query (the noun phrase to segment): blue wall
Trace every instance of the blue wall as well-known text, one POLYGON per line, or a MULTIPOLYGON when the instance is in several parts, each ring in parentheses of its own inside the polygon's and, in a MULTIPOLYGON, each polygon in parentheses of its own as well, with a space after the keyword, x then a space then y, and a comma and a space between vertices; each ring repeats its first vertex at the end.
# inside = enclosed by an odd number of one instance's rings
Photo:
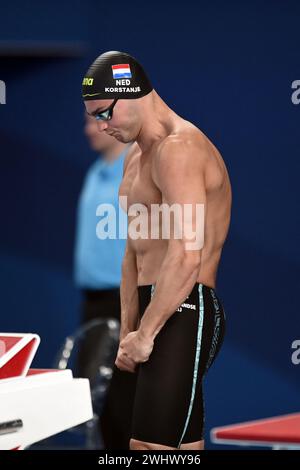
POLYGON ((209 373, 206 382, 206 421, 207 431, 213 426, 280 414, 299 410, 299 368, 291 363, 291 342, 300 337, 298 298, 300 262, 299 233, 299 130, 300 108, 291 102, 291 82, 300 78, 299 53, 299 26, 300 4, 295 1, 186 1, 176 5, 172 2, 151 2, 147 6, 141 2, 61 1, 12 2, 1 8, 0 40, 29 40, 82 41, 87 45, 86 52, 75 58, 0 58, 0 79, 7 83, 7 105, 0 106, 1 210, 0 250, 1 331, 32 331, 41 334, 42 342, 35 362, 35 366, 49 366, 63 337, 75 328, 79 319, 79 294, 73 286, 72 265, 76 203, 84 172, 96 156, 89 149, 82 133, 83 107, 80 97, 81 79, 88 65, 98 54, 108 50, 124 50, 137 57, 145 67, 157 91, 171 108, 200 127, 220 149, 229 170, 233 189, 232 223, 220 268, 217 288, 224 303, 227 316, 227 335, 222 353, 209 373))

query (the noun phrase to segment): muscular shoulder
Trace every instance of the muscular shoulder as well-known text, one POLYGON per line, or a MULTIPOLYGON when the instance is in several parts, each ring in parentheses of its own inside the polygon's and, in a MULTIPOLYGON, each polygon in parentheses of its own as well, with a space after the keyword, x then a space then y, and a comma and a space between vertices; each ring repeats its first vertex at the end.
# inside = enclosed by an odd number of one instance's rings
POLYGON ((204 138, 199 131, 193 129, 180 132, 175 135, 171 135, 165 138, 162 142, 157 152, 153 167, 153 178, 158 183, 161 178, 168 176, 170 178, 179 172, 183 175, 190 175, 195 172, 200 172, 204 171, 209 154, 207 148, 204 138))

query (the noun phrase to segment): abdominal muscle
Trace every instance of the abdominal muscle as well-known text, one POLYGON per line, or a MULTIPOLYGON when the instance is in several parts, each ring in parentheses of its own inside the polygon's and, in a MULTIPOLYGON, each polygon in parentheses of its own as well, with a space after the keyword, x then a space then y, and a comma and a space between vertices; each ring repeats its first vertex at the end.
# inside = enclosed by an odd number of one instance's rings
MULTIPOLYGON (((137 262, 137 271, 138 275, 137 284, 138 286, 147 285, 151 285, 156 283, 160 275, 162 265, 167 252, 168 242, 167 240, 135 240, 132 244, 136 252, 137 262)), ((221 252, 219 255, 209 256, 206 255, 205 250, 202 250, 201 263, 196 282, 203 284, 210 287, 215 288, 217 267, 221 252)))
POLYGON ((136 252, 137 265, 138 281, 138 286, 145 285, 151 285, 155 283, 158 279, 162 263, 165 257, 167 250, 167 241, 163 240, 137 240, 133 242, 133 246, 136 252))

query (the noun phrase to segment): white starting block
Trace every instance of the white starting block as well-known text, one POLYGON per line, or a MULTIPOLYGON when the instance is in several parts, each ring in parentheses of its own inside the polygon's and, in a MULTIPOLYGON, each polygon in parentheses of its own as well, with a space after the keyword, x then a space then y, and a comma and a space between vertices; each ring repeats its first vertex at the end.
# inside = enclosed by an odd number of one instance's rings
POLYGON ((34 334, 0 333, 0 450, 18 449, 20 450, 36 442, 92 419, 93 415, 89 382, 88 379, 74 379, 71 370, 38 369, 29 369, 29 368, 40 342, 39 336, 34 334))

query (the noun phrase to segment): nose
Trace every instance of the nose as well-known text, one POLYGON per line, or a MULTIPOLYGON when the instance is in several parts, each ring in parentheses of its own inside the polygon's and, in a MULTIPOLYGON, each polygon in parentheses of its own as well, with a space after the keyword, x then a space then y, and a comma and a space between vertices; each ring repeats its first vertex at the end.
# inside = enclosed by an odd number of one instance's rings
POLYGON ((107 122, 99 120, 98 122, 97 120, 97 126, 99 131, 101 132, 105 130, 108 126, 107 122))

